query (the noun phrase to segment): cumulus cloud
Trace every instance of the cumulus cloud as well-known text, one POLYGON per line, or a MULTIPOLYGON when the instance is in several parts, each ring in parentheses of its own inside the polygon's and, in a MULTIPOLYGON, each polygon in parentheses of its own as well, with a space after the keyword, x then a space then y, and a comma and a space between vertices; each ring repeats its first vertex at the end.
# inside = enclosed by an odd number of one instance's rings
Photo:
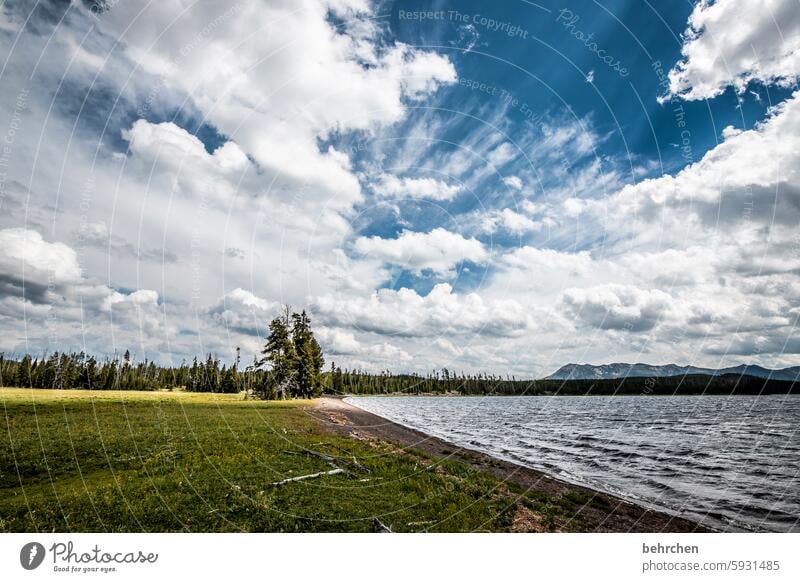
POLYGON ((527 216, 508 208, 497 211, 492 211, 485 214, 482 223, 482 228, 484 232, 493 233, 499 230, 506 231, 516 235, 521 235, 530 232, 536 231, 542 228, 542 223, 533 220, 527 216))
POLYGON ((118 292, 114 292, 103 300, 102 310, 109 311, 116 306, 120 307, 123 304, 138 306, 157 305, 158 301, 158 292, 151 290, 138 290, 127 294, 118 292))
POLYGON ((118 338, 126 338, 131 346, 139 343, 136 334, 146 334, 152 339, 162 337, 166 330, 158 316, 158 293, 152 290, 140 289, 124 292, 113 289, 94 279, 86 277, 81 270, 76 251, 66 244, 46 241, 39 232, 29 229, 5 229, 0 232, 0 320, 6 333, 5 347, 15 350, 29 350, 32 344, 39 350, 81 350, 89 347, 94 354, 110 354, 108 336, 116 328, 118 338), (114 319, 110 322, 106 317, 112 313, 114 319))
MULTIPOLYGON (((449 57, 394 41, 369 2, 358 0, 273 0, 235 4, 131 1, 115 3, 96 18, 75 2, 66 14, 50 5, 21 32, 30 2, 4 6, 0 43, 11 55, 0 93, 0 115, 11 119, 18 85, 31 87, 3 194, 0 229, 0 316, 5 334, 1 349, 85 349, 102 353, 125 348, 175 361, 210 352, 230 356, 238 345, 252 355, 260 349, 266 322, 280 311, 280 304, 309 305, 324 348, 341 364, 425 370, 456 358, 458 367, 530 374, 541 362, 594 359, 651 349, 663 360, 750 353, 766 362, 787 360, 800 308, 800 258, 795 231, 800 220, 799 169, 800 99, 796 93, 750 130, 724 129, 721 142, 684 170, 627 186, 620 161, 596 154, 608 138, 590 119, 545 114, 522 130, 504 123, 515 113, 496 103, 449 149, 429 137, 457 128, 435 108, 417 106, 458 77, 449 57), (374 194, 382 207, 388 198, 408 200, 392 206, 400 233, 359 236, 354 226, 374 194), (431 291, 381 288, 402 268, 403 278, 423 275, 435 285, 431 291), (525 235, 520 248, 487 248, 485 233, 525 235), (418 201, 446 202, 458 232, 441 227, 443 218, 418 201), (464 262, 481 265, 482 278, 467 273, 458 283, 446 284, 464 262), (77 123, 72 95, 82 96, 87 86, 95 86, 77 123)), ((788 1, 737 5, 744 18, 734 21, 730 0, 697 3, 685 38, 684 57, 671 74, 672 96, 697 100, 752 81, 784 85, 797 78, 797 10, 787 14, 788 1)), ((632 174, 651 177, 656 166, 636 158, 632 174)))
POLYGON ((20 228, 0 229, 0 296, 9 296, 17 299, 13 304, 19 307, 21 313, 24 304, 45 304, 57 290, 81 282, 81 271, 76 252, 64 243, 48 242, 35 230, 20 228))
POLYGON ((415 100, 420 100, 438 88, 441 84, 453 84, 456 80, 455 70, 449 60, 437 54, 429 52, 405 51, 396 51, 391 54, 391 66, 397 67, 401 73, 401 83, 404 94, 415 100))
POLYGON ((453 199, 464 189, 458 184, 450 184, 445 181, 432 178, 411 178, 407 177, 401 178, 393 174, 383 173, 372 186, 377 195, 384 198, 412 198, 427 199, 435 201, 448 201, 453 199))
POLYGON ((794 334, 773 336, 761 334, 756 332, 744 337, 740 337, 730 340, 719 339, 709 343, 707 353, 725 356, 735 355, 748 357, 755 353, 765 353, 770 354, 775 353, 793 355, 800 354, 800 340, 794 334))
POLYGON ((659 290, 643 290, 635 287, 612 284, 585 289, 569 289, 565 291, 563 300, 568 309, 583 323, 600 329, 625 330, 635 332, 652 330, 670 308, 671 296, 659 290))
POLYGON ((149 247, 134 244, 117 235, 111 233, 106 222, 101 220, 96 222, 85 222, 80 225, 76 234, 77 242, 81 245, 91 246, 108 252, 112 256, 117 258, 122 257, 134 258, 138 260, 171 263, 177 262, 178 258, 175 253, 165 248, 149 247))
POLYGON ((155 7, 144 2, 121 2, 99 17, 97 26, 111 36, 123 39, 122 47, 126 55, 145 71, 162 78, 169 87, 186 93, 222 133, 229 135, 267 171, 284 179, 309 183, 332 205, 345 206, 361 199, 360 184, 350 170, 348 157, 332 148, 320 149, 318 141, 336 132, 371 129, 401 120, 405 112, 404 98, 417 100, 456 80, 455 69, 447 57, 399 43, 382 44, 377 27, 370 24, 371 8, 367 3, 326 0, 276 0, 225 5, 206 1, 188 11, 180 0, 168 0, 155 7), (328 17, 331 10, 348 25, 340 29, 333 27, 328 17))
POLYGON ((376 236, 357 238, 352 247, 358 255, 401 267, 419 273, 428 270, 441 275, 449 275, 457 264, 468 261, 483 265, 490 259, 490 253, 481 242, 474 238, 468 238, 439 227, 427 233, 404 231, 395 239, 387 239, 376 236))
POLYGON ((668 174, 627 186, 607 199, 583 203, 609 216, 616 222, 632 221, 651 223, 659 220, 666 230, 682 237, 687 225, 712 227, 723 224, 727 227, 742 227, 759 223, 777 227, 795 225, 800 219, 800 190, 797 186, 800 175, 800 93, 794 93, 790 99, 772 109, 767 119, 746 131, 729 128, 723 132, 724 141, 706 153, 700 161, 688 166, 673 176, 668 174))
POLYGON ((131 151, 138 153, 145 161, 152 162, 158 160, 171 163, 177 166, 184 163, 191 163, 192 170, 197 166, 196 159, 203 165, 209 165, 212 172, 240 171, 247 165, 248 159, 239 146, 232 142, 227 142, 209 155, 200 139, 171 122, 151 123, 142 118, 133 123, 131 128, 122 132, 123 138, 128 141, 131 151))
POLYGON ((606 263, 594 259, 588 251, 571 252, 528 246, 522 246, 503 255, 499 262, 503 269, 506 285, 510 279, 525 285, 530 290, 535 290, 537 294, 549 297, 578 281, 587 282, 602 279, 602 271, 606 271, 610 277, 617 276, 606 263))
POLYGON ((396 362, 408 362, 412 357, 404 350, 387 342, 376 341, 372 338, 366 344, 356 339, 353 333, 340 329, 322 327, 317 334, 324 352, 331 354, 331 357, 341 356, 356 357, 364 361, 389 363, 396 362))
POLYGON ((429 294, 422 296, 412 289, 402 288, 398 290, 382 289, 373 293, 368 297, 319 297, 314 300, 313 311, 325 326, 351 328, 374 333, 411 337, 426 337, 442 335, 484 335, 492 337, 516 337, 533 326, 529 312, 518 302, 511 300, 486 301, 478 293, 457 294, 448 283, 436 284, 429 294))
POLYGON ((712 98, 722 93, 728 85, 742 93, 751 81, 788 87, 795 83, 800 72, 800 11, 795 0, 702 0, 696 4, 690 17, 682 50, 683 58, 669 74, 669 94, 689 100, 712 98))
MULTIPOLYGON (((795 229, 800 217, 800 191, 797 187, 800 144, 796 138, 800 125, 800 95, 796 92, 785 101, 771 108, 765 118, 750 130, 724 128, 721 143, 707 151, 701 160, 672 175, 668 174, 626 186, 604 199, 586 199, 575 202, 573 215, 608 232, 605 265, 613 265, 620 288, 604 285, 567 291, 562 302, 567 313, 581 325, 613 331, 645 334, 652 349, 668 349, 667 345, 696 346, 697 352, 718 356, 750 354, 771 358, 784 358, 792 349, 800 296, 797 280, 800 266, 795 229), (652 295, 653 284, 668 296, 652 295)), ((672 96, 688 99, 712 98, 731 84, 740 92, 751 81, 784 85, 796 79, 799 72, 798 11, 787 2, 735 3, 722 0, 716 3, 702 2, 695 7, 684 47, 684 59, 670 74, 672 96)))
POLYGON ((172 122, 154 123, 139 119, 128 129, 122 131, 122 138, 129 142, 129 149, 134 157, 135 167, 148 175, 150 189, 162 188, 166 191, 192 197, 229 202, 238 192, 241 174, 253 168, 246 155, 236 143, 228 141, 209 154, 198 138, 172 122))
POLYGON ((258 296, 252 292, 241 288, 236 288, 228 293, 215 305, 209 309, 209 313, 214 321, 223 328, 258 337, 264 335, 268 322, 280 313, 281 305, 277 302, 271 301, 258 296))
POLYGON ((75 251, 66 245, 58 242, 50 243, 44 240, 39 232, 32 230, 20 228, 11 228, 0 231, 0 267, 3 273, 16 275, 23 282, 27 278, 40 283, 45 283, 49 280, 55 283, 74 283, 79 281, 81 277, 81 271, 75 251))

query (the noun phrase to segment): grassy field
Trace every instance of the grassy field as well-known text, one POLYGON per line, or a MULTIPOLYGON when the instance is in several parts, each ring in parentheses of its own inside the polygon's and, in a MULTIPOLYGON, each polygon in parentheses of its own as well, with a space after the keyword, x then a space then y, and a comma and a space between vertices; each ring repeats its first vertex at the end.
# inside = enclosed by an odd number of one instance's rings
POLYGON ((574 506, 566 499, 558 507, 545 500, 524 496, 499 480, 456 463, 435 461, 422 454, 404 452, 387 443, 333 435, 310 412, 310 403, 247 401, 236 395, 153 392, 107 392, 36 390, 0 388, 2 423, 0 441, 0 531, 132 531, 372 531, 375 516, 396 531, 501 531, 515 528, 523 516, 535 509, 546 529, 556 528, 559 514, 574 514, 574 506), (341 457, 345 473, 272 486, 275 481, 332 469, 328 463, 307 451, 341 457))

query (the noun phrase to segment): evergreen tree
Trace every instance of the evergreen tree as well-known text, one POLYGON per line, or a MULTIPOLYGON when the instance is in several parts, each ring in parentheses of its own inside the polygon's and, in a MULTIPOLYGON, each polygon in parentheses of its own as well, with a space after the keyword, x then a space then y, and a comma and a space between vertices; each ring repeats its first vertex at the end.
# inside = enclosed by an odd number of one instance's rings
POLYGON ((271 383, 280 397, 284 397, 286 390, 295 382, 296 360, 295 347, 290 336, 288 324, 288 317, 276 317, 269 324, 269 334, 266 344, 262 353, 264 357, 261 364, 270 365, 270 373, 263 387, 264 396, 267 397, 271 383))
POLYGON ((311 330, 309 317, 304 309, 300 314, 294 313, 292 317, 293 322, 292 329, 292 340, 296 357, 296 396, 310 398, 320 392, 321 388, 320 376, 324 362, 321 349, 311 330))
POLYGON ((97 362, 93 355, 87 359, 82 376, 82 387, 86 389, 96 389, 97 366, 97 362))
POLYGON ((332 378, 331 385, 333 393, 340 394, 344 392, 343 376, 342 371, 340 367, 336 367, 332 361, 331 368, 331 374, 332 378))
POLYGON ((235 371, 234 367, 230 367, 226 369, 223 367, 222 378, 221 391, 224 393, 233 393, 238 392, 238 388, 237 384, 235 371))
POLYGON ((16 386, 32 386, 32 373, 31 355, 26 354, 22 360, 17 370, 16 386))

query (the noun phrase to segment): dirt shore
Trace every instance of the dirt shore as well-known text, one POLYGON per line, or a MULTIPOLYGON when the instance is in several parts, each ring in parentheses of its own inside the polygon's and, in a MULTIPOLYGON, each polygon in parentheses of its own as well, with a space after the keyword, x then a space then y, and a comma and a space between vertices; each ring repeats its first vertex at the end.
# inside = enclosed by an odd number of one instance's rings
POLYGON ((523 488, 526 494, 545 494, 555 498, 570 496, 588 500, 577 510, 583 523, 592 524, 586 531, 609 532, 706 532, 711 530, 690 520, 646 508, 616 497, 556 479, 539 471, 496 458, 483 453, 464 448, 395 423, 351 405, 339 398, 322 397, 318 400, 312 414, 323 422, 332 431, 355 438, 373 438, 393 443, 404 449, 418 450, 433 456, 463 463, 474 469, 488 473, 506 482, 515 484, 523 488))

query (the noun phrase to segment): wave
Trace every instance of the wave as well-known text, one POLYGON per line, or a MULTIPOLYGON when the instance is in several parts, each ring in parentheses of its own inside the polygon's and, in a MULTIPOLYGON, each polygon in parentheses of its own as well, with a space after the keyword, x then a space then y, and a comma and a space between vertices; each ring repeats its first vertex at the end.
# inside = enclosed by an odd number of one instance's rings
POLYGON ((796 427, 800 419, 800 398, 768 399, 754 408, 754 397, 739 397, 727 400, 723 408, 710 399, 683 397, 658 398, 634 397, 603 399, 598 407, 588 410, 585 399, 553 398, 543 409, 541 399, 521 397, 486 397, 476 403, 475 399, 414 397, 406 398, 356 397, 354 404, 410 427, 465 446, 540 470, 559 478, 633 500, 655 508, 693 516, 716 529, 736 531, 788 531, 799 526, 786 527, 790 515, 800 516, 800 496, 796 491, 796 477, 800 469, 800 446, 787 440, 786 433, 775 427, 796 427), (781 502, 781 511, 770 512, 769 502, 781 502))

